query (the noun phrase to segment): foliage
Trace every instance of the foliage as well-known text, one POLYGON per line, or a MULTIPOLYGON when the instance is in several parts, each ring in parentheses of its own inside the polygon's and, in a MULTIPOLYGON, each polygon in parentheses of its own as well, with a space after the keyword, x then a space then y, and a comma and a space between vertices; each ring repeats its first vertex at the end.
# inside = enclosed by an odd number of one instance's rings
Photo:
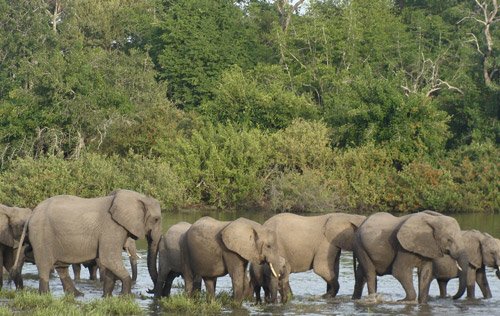
POLYGON ((277 130, 287 127, 294 118, 314 118, 317 114, 317 108, 307 97, 297 95, 287 88, 286 76, 278 66, 262 66, 255 69, 254 75, 244 73, 240 67, 233 67, 223 73, 219 84, 215 90, 213 100, 208 101, 202 105, 202 112, 214 122, 229 122, 235 124, 263 129, 277 130))
POLYGON ((159 76, 170 83, 168 90, 168 96, 181 107, 192 108, 199 105, 203 101, 210 97, 212 88, 225 68, 234 64, 245 67, 251 64, 251 53, 254 48, 250 45, 256 42, 247 31, 248 27, 245 22, 243 13, 232 1, 224 0, 219 1, 201 0, 183 0, 172 2, 166 2, 165 17, 158 26, 158 38, 154 53, 160 68, 159 76))
POLYGON ((0 199, 3 203, 31 206, 55 194, 101 196, 117 188, 128 188, 156 196, 167 210, 201 204, 219 208, 258 207, 275 210, 325 210, 333 207, 347 210, 408 212, 426 208, 444 211, 496 212, 500 209, 498 197, 498 163, 500 79, 499 56, 500 31, 498 17, 486 26, 478 21, 488 17, 476 1, 450 0, 391 1, 387 0, 311 1, 292 14, 285 30, 275 2, 262 0, 242 1, 93 0, 85 1, 0 0, 0 199))
POLYGON ((131 297, 113 297, 101 299, 97 299, 87 302, 83 302, 76 300, 72 295, 67 295, 61 298, 56 298, 50 294, 41 294, 31 291, 17 291, 10 300, 5 308, 6 314, 11 314, 15 312, 29 313, 35 315, 118 315, 143 315, 144 313, 138 304, 131 297))
POLYGON ((217 299, 208 303, 205 296, 201 295, 198 297, 193 298, 189 298, 184 295, 180 294, 172 295, 170 297, 161 299, 160 304, 164 310, 168 313, 176 313, 199 314, 207 315, 220 314, 224 305, 217 299))
POLYGON ((293 171, 281 173, 279 176, 274 178, 271 182, 267 193, 269 201, 269 210, 276 212, 294 212, 303 213, 308 212, 315 213, 339 211, 344 205, 337 194, 336 185, 336 181, 326 176, 321 171, 312 169, 306 169, 301 172, 293 171))
POLYGON ((233 205, 252 204, 262 195, 263 185, 262 172, 267 165, 268 147, 263 133, 256 129, 240 129, 232 125, 214 125, 207 123, 202 129, 194 131, 189 138, 181 139, 174 150, 178 153, 171 158, 174 165, 179 168, 179 174, 189 181, 188 194, 195 201, 199 201, 220 207, 233 205))
POLYGON ((134 190, 157 198, 161 203, 164 210, 169 210, 183 204, 185 198, 185 189, 175 173, 168 164, 158 159, 148 159, 140 156, 134 155, 124 159, 117 156, 106 157, 96 154, 86 154, 76 160, 66 160, 53 156, 44 157, 35 160, 31 158, 17 159, 10 169, 3 173, 0 183, 0 199, 9 205, 22 205, 33 208, 42 201, 54 195, 68 194, 84 197, 94 197, 106 195, 118 188, 134 190))

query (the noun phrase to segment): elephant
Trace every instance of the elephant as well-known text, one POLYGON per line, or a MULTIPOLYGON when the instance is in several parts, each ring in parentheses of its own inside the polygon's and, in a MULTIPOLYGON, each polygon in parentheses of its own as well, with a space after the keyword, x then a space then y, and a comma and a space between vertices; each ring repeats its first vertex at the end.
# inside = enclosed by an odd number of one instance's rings
POLYGON ((249 266, 249 270, 251 283, 250 283, 255 295, 257 304, 262 303, 261 296, 261 288, 265 289, 264 290, 265 303, 277 303, 277 293, 280 293, 282 303, 286 303, 289 295, 289 268, 284 258, 280 256, 280 264, 277 268, 278 270, 279 278, 273 277, 269 264, 266 263, 262 264, 251 262, 249 266))
POLYGON ((433 260, 447 254, 456 261, 462 270, 459 279, 459 288, 454 298, 460 297, 465 291, 468 268, 468 259, 459 224, 454 218, 430 211, 425 211, 400 217, 396 217, 388 213, 376 213, 368 217, 355 233, 354 254, 359 262, 355 275, 355 290, 353 294, 353 299, 361 298, 363 285, 367 282, 369 295, 376 293, 376 276, 391 274, 400 282, 404 289, 406 296, 402 301, 415 301, 417 297, 413 284, 413 267, 418 269, 418 303, 427 303, 430 284, 432 280, 432 264, 433 260))
MULTIPOLYGON (((182 270, 181 241, 184 237, 186 232, 191 226, 191 224, 186 222, 180 222, 170 227, 160 240, 158 260, 159 262, 158 273, 158 277, 155 288, 150 292, 154 293, 155 298, 164 297, 169 297, 173 280, 177 277, 182 275, 182 270)), ((194 288, 197 290, 201 290, 201 280, 199 277, 195 277, 194 284, 194 288)))
POLYGON ((249 282, 246 272, 248 262, 269 263, 274 277, 278 277, 273 267, 279 265, 279 261, 276 237, 276 233, 256 222, 245 218, 239 218, 233 221, 221 221, 205 216, 193 223, 181 241, 182 272, 185 280, 185 291, 190 297, 193 293, 194 277, 198 276, 202 278, 205 284, 208 300, 214 300, 216 279, 227 274, 231 276, 233 292, 233 301, 240 305, 248 289, 249 282))
MULTIPOLYGON (((22 235, 23 227, 30 217, 32 213, 32 209, 27 208, 11 207, 0 204, 0 269, 4 268, 10 273, 14 264, 16 251, 20 246, 22 249, 22 243, 19 242, 22 235)), ((22 277, 19 275, 13 279, 16 289, 23 289, 23 282, 22 277)), ((0 273, 0 289, 2 288, 3 282, 3 273, 0 273)))
POLYGON ((79 294, 69 276, 68 269, 68 264, 86 262, 99 258, 100 265, 105 268, 103 290, 103 296, 111 296, 116 280, 120 279, 122 283, 121 295, 131 293, 131 278, 122 261, 122 249, 128 236, 134 239, 145 237, 148 243, 148 255, 147 259, 148 271, 154 284, 157 279, 157 269, 156 265, 158 246, 161 235, 161 212, 160 203, 155 199, 130 190, 116 190, 107 196, 94 198, 84 198, 67 195, 55 196, 43 201, 34 209, 31 217, 28 222, 28 236, 32 249, 39 276, 39 293, 49 292, 49 278, 50 270, 55 267, 61 279, 65 292, 73 292, 79 294))
MULTIPOLYGON (((499 267, 500 263, 500 240, 495 238, 488 234, 480 232, 476 230, 470 230, 466 231, 462 231, 462 235, 463 239, 468 241, 465 245, 469 262, 469 268, 467 278, 467 298, 475 298, 475 283, 477 282, 482 292, 484 298, 491 298, 492 296, 486 275, 485 267, 491 267, 497 270, 497 277, 500 277, 499 267)), ((449 280, 458 277, 460 272, 455 263, 455 260, 448 255, 438 258, 433 261, 433 271, 434 277, 438 282, 441 298, 446 297, 447 293, 446 287, 449 280)))
MULTIPOLYGON (((338 282, 339 270, 339 261, 341 250, 352 251, 355 231, 367 217, 360 215, 341 213, 332 213, 316 216, 304 216, 288 213, 282 213, 274 216, 265 221, 263 226, 275 231, 278 239, 278 247, 279 255, 285 259, 289 273, 295 273, 307 271, 311 269, 328 283, 326 296, 335 297, 340 287, 338 282)), ((286 287, 290 290, 289 283, 286 287)))
MULTIPOLYGON (((137 261, 140 257, 138 256, 137 251, 136 244, 134 239, 129 237, 126 241, 123 250, 127 252, 129 259, 132 272, 132 282, 135 282, 137 279, 137 261)), ((89 270, 89 280, 97 280, 97 272, 99 268, 98 259, 94 260, 87 262, 82 265, 89 270)), ((82 264, 72 264, 73 271, 74 275, 74 280, 80 280, 81 266, 82 264)), ((100 273, 102 274, 103 272, 101 269, 100 273)))

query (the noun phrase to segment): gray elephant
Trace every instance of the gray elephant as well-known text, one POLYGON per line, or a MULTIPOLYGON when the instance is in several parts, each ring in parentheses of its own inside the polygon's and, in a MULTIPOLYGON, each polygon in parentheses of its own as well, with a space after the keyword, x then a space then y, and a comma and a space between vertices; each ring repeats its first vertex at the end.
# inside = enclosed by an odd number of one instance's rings
POLYGON ((244 218, 240 218, 231 222, 222 222, 209 217, 203 217, 192 224, 181 241, 183 273, 186 293, 192 296, 194 284, 194 277, 199 276, 203 279, 207 292, 207 296, 210 301, 215 295, 216 278, 229 274, 232 280, 233 300, 240 305, 248 289, 249 281, 246 272, 248 261, 263 263, 269 263, 274 276, 278 277, 274 269, 279 263, 276 238, 275 232, 258 223, 244 218))
MULTIPOLYGON (((137 261, 140 257, 137 253, 136 243, 135 240, 129 237, 126 241, 123 249, 128 255, 131 268, 132 272, 132 280, 134 283, 137 279, 137 261)), ((97 271, 99 270, 98 259, 92 261, 81 264, 72 264, 72 267, 74 276, 74 280, 80 280, 81 269, 81 265, 82 265, 89 270, 89 280, 97 280, 97 271)), ((104 271, 100 271, 101 275, 104 271)))
POLYGON ((279 255, 285 259, 288 266, 286 270, 292 273, 303 272, 312 269, 327 282, 327 296, 335 297, 339 289, 339 262, 341 250, 352 251, 355 231, 366 218, 365 216, 341 213, 333 213, 317 216, 304 216, 288 213, 282 213, 272 217, 265 222, 263 226, 275 231, 278 239, 278 247, 279 255))
MULTIPOLYGON (((500 240, 493 238, 491 235, 474 230, 462 231, 462 238, 467 241, 465 247, 469 261, 469 268, 467 278, 467 298, 475 298, 475 283, 477 283, 482 292, 484 298, 491 298, 492 296, 486 275, 485 267, 491 267, 497 270, 497 277, 500 277, 499 267, 500 263, 500 240)), ((433 274, 438 283, 440 291, 440 297, 444 298, 447 294, 446 286, 449 280, 458 277, 460 273, 455 260, 448 255, 438 258, 433 261, 433 274)))
POLYGON ((405 291, 406 295, 403 301, 414 301, 417 297, 413 284, 413 268, 418 268, 418 303, 427 303, 429 289, 432 278, 432 261, 448 253, 456 261, 462 270, 460 276, 459 288, 455 298, 460 297, 465 292, 468 261, 464 243, 458 222, 451 217, 442 215, 436 212, 426 211, 399 217, 386 213, 377 213, 369 216, 357 231, 354 246, 354 253, 359 262, 359 266, 356 271, 355 291, 352 299, 360 299, 365 281, 368 286, 368 294, 376 294, 376 276, 391 274, 400 282, 405 291))
MULTIPOLYGON (((170 227, 160 240, 158 260, 159 260, 158 277, 155 287, 152 292, 156 298, 170 296, 171 289, 173 280, 177 277, 182 275, 182 270, 181 241, 184 237, 186 232, 191 226, 191 224, 186 222, 180 222, 170 227)), ((199 277, 195 277, 194 283, 194 287, 197 291, 201 289, 201 280, 199 277)))
POLYGON ((106 270, 104 275, 103 296, 111 296, 117 278, 122 281, 122 294, 131 294, 131 278, 122 261, 122 250, 127 238, 131 237, 135 239, 145 237, 148 243, 148 271, 154 284, 157 279, 157 269, 156 264, 158 245, 161 235, 161 211, 159 202, 155 199, 133 191, 125 190, 118 190, 107 196, 89 199, 66 195, 52 197, 42 202, 33 210, 33 214, 28 223, 28 233, 39 275, 39 292, 44 293, 49 291, 49 275, 52 268, 56 267, 66 292, 72 292, 79 294, 69 276, 68 269, 68 264, 87 262, 99 258, 99 262, 106 270))
MULTIPOLYGON (((22 235, 23 227, 28 220, 32 213, 31 209, 27 208, 10 207, 0 204, 0 269, 4 268, 10 273, 14 264, 16 251, 20 245, 20 239, 22 235)), ((23 289, 23 282, 22 277, 19 275, 13 279, 16 289, 23 289)), ((0 273, 0 289, 2 288, 3 282, 3 273, 0 273)))
POLYGON ((251 286, 255 294, 256 302, 258 304, 262 303, 261 296, 261 288, 265 289, 264 290, 265 303, 277 303, 278 299, 277 294, 279 291, 282 303, 286 303, 288 299, 289 295, 289 277, 290 271, 285 259, 280 256, 280 263, 276 272, 279 276, 278 278, 274 277, 270 268, 269 264, 266 263, 262 264, 250 262, 249 269, 251 286))

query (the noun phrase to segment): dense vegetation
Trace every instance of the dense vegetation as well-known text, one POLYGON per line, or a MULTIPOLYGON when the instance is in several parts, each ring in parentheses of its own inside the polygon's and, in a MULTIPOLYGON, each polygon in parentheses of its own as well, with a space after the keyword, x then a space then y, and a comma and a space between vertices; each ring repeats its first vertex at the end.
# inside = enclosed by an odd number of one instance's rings
POLYGON ((0 202, 31 207, 44 199, 57 194, 74 194, 87 197, 107 194, 115 188, 127 188, 150 194, 161 200, 165 210, 196 206, 243 207, 276 211, 390 211, 407 212, 427 208, 447 212, 492 212, 500 210, 499 178, 500 44, 500 14, 497 0, 322 0, 298 1, 230 0, 0 0, 0 202))

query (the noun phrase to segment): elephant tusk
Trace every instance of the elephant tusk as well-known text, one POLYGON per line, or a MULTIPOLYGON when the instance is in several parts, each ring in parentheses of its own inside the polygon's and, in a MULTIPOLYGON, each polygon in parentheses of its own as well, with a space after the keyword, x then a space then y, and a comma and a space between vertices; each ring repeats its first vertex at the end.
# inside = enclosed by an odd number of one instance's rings
POLYGON ((459 265, 457 261, 455 261, 456 267, 457 267, 459 271, 464 271, 462 269, 459 265))
POLYGON ((129 257, 133 256, 131 255, 128 249, 126 249, 126 250, 128 257, 129 257))
POLYGON ((275 278, 279 278, 276 272, 273 267, 272 263, 269 263, 270 268, 272 273, 275 278))

